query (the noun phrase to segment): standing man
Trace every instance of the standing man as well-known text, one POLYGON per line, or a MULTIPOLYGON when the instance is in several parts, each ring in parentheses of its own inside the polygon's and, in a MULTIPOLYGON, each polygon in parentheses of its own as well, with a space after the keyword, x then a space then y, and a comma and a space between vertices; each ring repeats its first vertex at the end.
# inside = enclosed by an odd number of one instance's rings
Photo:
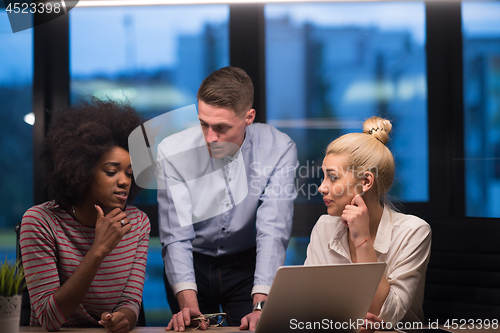
MULTIPOLYGON (((198 116, 201 127, 196 126, 166 138, 158 146, 159 181, 163 181, 165 185, 158 193, 160 237, 166 276, 165 284, 170 305, 174 314, 167 328, 181 331, 191 323, 191 318, 198 315, 220 312, 220 306, 227 314, 228 324, 232 326, 241 324, 240 328, 254 330, 278 267, 284 265, 285 255, 292 229, 293 202, 296 197, 294 174, 298 165, 296 145, 287 135, 266 124, 253 124, 256 112, 253 108, 254 89, 251 79, 241 68, 225 67, 214 72, 205 79, 198 90, 198 116)), ((202 321, 199 328, 206 329, 208 325, 202 321)))

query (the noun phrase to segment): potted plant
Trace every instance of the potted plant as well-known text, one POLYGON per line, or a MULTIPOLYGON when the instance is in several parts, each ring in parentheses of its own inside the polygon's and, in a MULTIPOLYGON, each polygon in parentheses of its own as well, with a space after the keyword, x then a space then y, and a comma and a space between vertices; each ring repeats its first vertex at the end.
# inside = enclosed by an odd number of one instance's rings
POLYGON ((15 333, 19 332, 19 327, 22 293, 23 289, 25 288, 24 277, 24 272, 22 264, 20 261, 15 262, 5 260, 0 267, 0 326, 3 332, 15 333))

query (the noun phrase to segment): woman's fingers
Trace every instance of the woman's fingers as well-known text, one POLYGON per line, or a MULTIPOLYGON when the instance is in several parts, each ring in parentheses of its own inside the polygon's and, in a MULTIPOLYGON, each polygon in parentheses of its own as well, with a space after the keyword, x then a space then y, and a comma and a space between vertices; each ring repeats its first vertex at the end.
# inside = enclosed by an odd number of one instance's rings
POLYGON ((116 208, 104 216, 102 208, 96 204, 97 215, 95 244, 101 248, 104 251, 105 255, 109 254, 117 245, 122 240, 123 236, 131 231, 131 224, 125 212, 118 208, 116 208))
POLYGON ((95 209, 96 207, 97 215, 97 220, 104 218, 104 214, 102 208, 98 205, 94 205, 95 209))

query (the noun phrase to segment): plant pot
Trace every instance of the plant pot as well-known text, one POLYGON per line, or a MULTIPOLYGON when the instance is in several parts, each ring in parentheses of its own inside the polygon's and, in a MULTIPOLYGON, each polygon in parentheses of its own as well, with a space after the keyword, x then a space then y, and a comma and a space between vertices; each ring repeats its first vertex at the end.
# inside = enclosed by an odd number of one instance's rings
POLYGON ((19 331, 20 316, 22 295, 15 295, 8 297, 0 296, 0 323, 1 331, 7 333, 18 333, 19 331))

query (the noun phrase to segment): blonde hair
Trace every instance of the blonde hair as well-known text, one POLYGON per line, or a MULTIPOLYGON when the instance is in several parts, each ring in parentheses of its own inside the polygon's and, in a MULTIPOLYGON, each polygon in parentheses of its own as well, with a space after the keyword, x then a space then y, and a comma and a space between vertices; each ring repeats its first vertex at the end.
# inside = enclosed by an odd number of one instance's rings
POLYGON ((366 120, 363 125, 363 133, 352 133, 346 134, 338 138, 329 144, 326 151, 326 155, 333 154, 337 155, 344 154, 348 160, 348 167, 353 169, 356 176, 360 178, 368 171, 372 172, 374 176, 377 193, 380 198, 382 203, 386 203, 392 206, 386 195, 393 183, 395 168, 393 155, 386 145, 389 139, 389 135, 392 129, 392 125, 390 121, 379 117, 373 117, 366 120))

